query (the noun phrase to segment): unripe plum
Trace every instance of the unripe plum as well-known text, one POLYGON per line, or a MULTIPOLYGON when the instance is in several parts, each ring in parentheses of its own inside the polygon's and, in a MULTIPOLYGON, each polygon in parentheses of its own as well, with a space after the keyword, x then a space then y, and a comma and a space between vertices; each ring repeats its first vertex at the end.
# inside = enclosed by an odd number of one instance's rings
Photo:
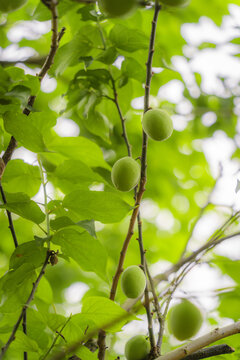
POLYGON ((199 330, 202 324, 203 319, 200 311, 194 304, 187 300, 183 300, 180 304, 175 305, 170 311, 168 322, 169 327, 169 331, 179 340, 185 340, 190 338, 194 336, 199 330))
POLYGON ((118 190, 123 191, 129 191, 133 189, 137 184, 140 178, 140 165, 133 158, 129 157, 124 157, 116 161, 116 162, 113 166, 111 174, 112 181, 114 185, 118 190))
POLYGON ((161 3, 168 6, 181 7, 187 6, 189 4, 190 0, 160 0, 161 3))
POLYGON ((24 5, 27 1, 28 0, 0 0, 0 11, 4 13, 7 13, 12 12, 18 9, 24 5))
POLYGON ((142 125, 145 132, 150 138, 157 141, 161 141, 165 140, 170 137, 173 131, 173 126, 172 121, 170 117, 166 111, 159 109, 152 109, 144 113, 142 121, 142 125))
POLYGON ((150 351, 150 346, 149 342, 144 335, 137 335, 128 340, 128 341, 125 346, 125 355, 127 359, 128 360, 143 360, 146 358, 150 351))
POLYGON ((128 298, 136 298, 143 294, 144 291, 146 286, 146 278, 144 273, 138 266, 134 265, 130 266, 123 272, 121 280, 121 286, 124 293, 128 298))
POLYGON ((133 11, 136 6, 137 2, 137 0, 99 0, 99 5, 101 10, 111 17, 121 17, 129 14, 133 11))

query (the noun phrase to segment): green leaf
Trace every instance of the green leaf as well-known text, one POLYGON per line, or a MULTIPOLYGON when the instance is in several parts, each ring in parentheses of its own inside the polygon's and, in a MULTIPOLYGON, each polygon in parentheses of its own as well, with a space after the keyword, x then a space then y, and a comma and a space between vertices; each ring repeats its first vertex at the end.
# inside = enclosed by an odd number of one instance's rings
POLYGON ((53 304, 53 292, 51 286, 49 282, 46 278, 47 277, 42 277, 42 278, 38 286, 35 297, 36 297, 41 300, 48 304, 53 304))
POLYGON ((63 201, 63 206, 68 209, 72 210, 78 214, 82 219, 87 218, 97 220, 103 223, 112 223, 117 222, 123 219, 127 214, 130 211, 131 207, 118 196, 114 193, 102 191, 85 191, 77 190, 66 195, 63 201))
POLYGON ((79 326, 71 321, 71 318, 62 332, 62 334, 68 343, 72 343, 78 341, 79 339, 80 338, 84 336, 83 332, 79 326))
POLYGON ((71 159, 79 160, 91 167, 102 167, 110 169, 110 166, 104 161, 102 152, 100 148, 93 142, 83 137, 66 137, 64 138, 56 137, 50 141, 48 145, 49 149, 60 153, 71 159))
POLYGON ((80 359, 85 360, 97 360, 97 352, 94 353, 89 350, 86 346, 84 346, 80 347, 76 352, 75 350, 75 353, 80 359))
POLYGON ((23 114, 19 113, 12 112, 8 112, 3 115, 4 123, 5 130, 15 137, 24 147, 36 153, 41 152, 47 151, 43 138, 43 136, 36 126, 33 123, 29 117, 23 114))
POLYGON ((93 50, 95 46, 101 45, 101 40, 99 31, 95 25, 86 25, 81 28, 78 33, 76 33, 71 41, 61 47, 58 51, 55 57, 53 69, 56 75, 62 74, 69 66, 73 66, 79 64, 79 59, 83 57, 89 56, 89 53, 93 50))
POLYGON ((34 352, 39 353, 40 351, 40 350, 36 341, 31 339, 31 338, 22 332, 23 331, 18 330, 16 334, 16 336, 13 343, 14 350, 18 350, 20 352, 26 351, 27 352, 34 352))
POLYGON ((7 202, 7 204, 1 204, 1 200, 0 202, 0 206, 1 208, 5 208, 10 211, 22 217, 32 221, 36 223, 37 224, 39 224, 44 221, 45 217, 44 213, 41 210, 37 204, 29 198, 26 194, 22 193, 5 193, 7 202))
POLYGON ((104 248, 100 243, 100 242, 92 237, 86 232, 81 233, 73 229, 65 229, 59 231, 53 236, 52 241, 54 243, 61 246, 63 254, 68 256, 75 260, 80 266, 83 270, 88 271, 94 272, 106 281, 106 270, 107 256, 106 252, 104 248))
POLYGON ((114 63, 118 55, 118 53, 115 47, 110 47, 107 49, 102 51, 95 59, 97 61, 101 62, 105 64, 110 65, 114 63))
POLYGON ((10 258, 9 269, 16 269, 20 266, 24 264, 31 264, 34 269, 35 269, 42 265, 43 264, 46 257, 46 253, 47 249, 43 247, 43 243, 41 243, 38 241, 31 241, 19 245, 14 251, 10 258))
POLYGON ((140 82, 140 83, 144 83, 145 79, 145 73, 144 69, 140 63, 136 60, 133 58, 128 57, 123 61, 121 70, 122 70, 124 76, 132 78, 140 82))
POLYGON ((70 182, 75 184, 85 182, 89 184, 93 183, 95 181, 102 182, 104 181, 98 174, 93 172, 90 167, 89 167, 83 162, 79 160, 70 159, 65 161, 57 167, 56 172, 55 170, 54 175, 58 178, 62 180, 66 180, 70 182))
POLYGON ((216 259, 212 261, 220 268, 223 274, 226 274, 232 278, 236 283, 240 284, 240 279, 239 275, 240 271, 240 260, 232 260, 226 257, 220 256, 216 256, 216 259))
POLYGON ((225 317, 233 319, 234 321, 238 321, 239 319, 239 304, 240 288, 236 288, 235 290, 227 293, 222 294, 219 296, 220 300, 220 304, 218 308, 221 317, 225 317))
POLYGON ((107 118, 105 115, 97 111, 88 111, 87 114, 84 124, 88 130, 90 132, 100 137, 107 142, 109 142, 109 132, 110 128, 111 128, 107 118))
POLYGON ((31 197, 35 195, 38 191, 40 187, 41 183, 41 179, 39 170, 38 166, 33 166, 26 163, 22 160, 11 160, 7 165, 2 178, 2 182, 4 187, 4 190, 8 192, 15 192, 17 188, 19 192, 23 192, 31 197))
POLYGON ((83 220, 76 223, 66 216, 60 216, 62 217, 58 217, 55 219, 50 221, 51 228, 54 230, 59 230, 65 227, 72 226, 79 226, 87 230, 90 235, 96 238, 95 225, 94 220, 83 220))
POLYGON ((112 332, 116 332, 120 331, 123 325, 129 320, 137 319, 135 316, 129 315, 129 319, 127 316, 127 312, 116 303, 108 298, 95 296, 93 297, 86 297, 83 302, 82 313, 81 311, 80 317, 87 318, 94 321, 98 328, 106 329, 108 331, 112 332), (111 326, 105 326, 111 324, 111 326))
POLYGON ((110 33, 110 39, 115 46, 117 48, 128 52, 132 52, 137 51, 141 49, 147 49, 148 47, 149 40, 148 38, 141 30, 137 29, 130 29, 124 25, 118 24, 113 27, 110 33))
POLYGON ((0 313, 13 313, 19 310, 26 301, 32 289, 32 284, 36 279, 36 274, 34 270, 34 265, 27 263, 23 264, 16 269, 7 272, 0 280, 0 290, 2 301, 0 308, 0 313))

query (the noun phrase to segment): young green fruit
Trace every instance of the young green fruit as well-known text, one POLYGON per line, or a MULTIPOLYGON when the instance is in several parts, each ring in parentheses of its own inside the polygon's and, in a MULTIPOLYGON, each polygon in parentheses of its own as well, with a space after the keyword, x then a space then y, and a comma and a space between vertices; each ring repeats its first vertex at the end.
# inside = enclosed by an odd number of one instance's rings
POLYGON ((4 13, 8 13, 16 10, 23 6, 27 1, 28 0, 0 0, 0 11, 4 13))
POLYGON ((111 174, 112 181, 114 185, 118 190, 123 191, 129 191, 133 189, 137 184, 140 178, 140 165, 135 160, 130 157, 125 157, 120 159, 119 159, 113 166, 111 174))
POLYGON ((166 111, 159 109, 152 109, 144 113, 142 121, 142 125, 145 132, 150 138, 157 141, 161 141, 165 140, 170 137, 173 131, 173 126, 172 121, 170 117, 166 111))
POLYGON ((187 6, 189 4, 190 0, 160 0, 161 3, 168 6, 181 7, 187 6))
POLYGON ((202 324, 203 319, 200 310, 193 304, 187 300, 183 300, 181 303, 173 307, 170 311, 168 322, 169 330, 178 340, 185 340, 190 338, 196 334, 199 330, 202 324))
POLYGON ((129 340, 128 341, 125 346, 125 355, 127 359, 128 360, 143 360, 146 358, 150 351, 150 346, 149 342, 144 335, 138 335, 133 337, 129 340))
POLYGON ((99 5, 101 10, 111 17, 119 17, 124 16, 129 14, 133 11, 136 6, 137 2, 137 0, 99 0, 99 5))
POLYGON ((144 291, 146 286, 146 278, 144 273, 138 266, 134 265, 129 267, 123 272, 121 280, 121 286, 124 293, 128 298, 136 298, 143 294, 144 291))

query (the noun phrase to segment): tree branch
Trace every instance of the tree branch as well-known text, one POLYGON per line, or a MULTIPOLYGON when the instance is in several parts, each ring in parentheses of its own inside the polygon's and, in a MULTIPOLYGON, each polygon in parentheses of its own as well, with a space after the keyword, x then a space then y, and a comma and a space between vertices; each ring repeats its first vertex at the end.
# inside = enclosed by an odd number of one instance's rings
POLYGON ((111 75, 112 88, 113 90, 114 99, 112 99, 115 104, 117 108, 118 113, 121 121, 122 127, 122 135, 124 139, 127 148, 128 156, 131 157, 132 157, 131 145, 130 145, 127 134, 125 123, 125 119, 122 114, 122 113, 118 100, 118 94, 116 88, 115 81, 111 75))
MULTIPOLYGON (((141 158, 141 176, 139 188, 136 198, 135 206, 131 217, 129 226, 128 230, 122 249, 117 269, 113 279, 110 295, 110 299, 113 300, 115 299, 116 291, 119 279, 121 274, 123 270, 123 265, 127 249, 134 232, 134 226, 137 218, 139 207, 143 194, 145 190, 146 178, 146 164, 147 142, 147 136, 143 131, 142 157, 141 158)), ((156 4, 154 14, 154 18, 152 24, 152 29, 150 41, 149 52, 148 60, 146 65, 147 67, 147 76, 145 90, 146 88, 144 104, 145 102, 144 110, 147 111, 149 104, 149 92, 151 80, 152 72, 152 61, 154 49, 154 45, 156 30, 156 25, 159 11, 161 7, 156 0, 156 4)))
MULTIPOLYGON (((15 248, 18 247, 18 242, 15 231, 13 223, 12 216, 10 211, 6 209, 6 211, 8 219, 9 224, 9 228, 11 232, 15 247, 15 248)), ((0 190, 3 202, 6 206, 7 202, 6 198, 1 182, 1 178, 0 180, 0 190)))
MULTIPOLYGON (((229 226, 235 221, 239 218, 240 214, 238 211, 237 213, 230 217, 221 227, 210 239, 210 240, 198 249, 190 254, 189 256, 179 260, 176 264, 172 265, 169 269, 153 278, 154 285, 158 284, 162 281, 167 281, 170 275, 177 271, 183 266, 189 262, 193 261, 200 254, 205 251, 206 252, 212 249, 216 246, 224 241, 240 235, 240 231, 220 238, 220 234, 221 236, 224 230, 225 232, 229 226)), ((130 311, 139 299, 127 299, 123 306, 126 311, 130 311)))
MULTIPOLYGON (((235 334, 240 333, 240 321, 233 324, 226 326, 222 328, 218 328, 203 336, 179 348, 157 358, 156 360, 177 360, 184 359, 189 355, 193 356, 194 353, 216 341, 221 339, 235 334)), ((89 334, 85 334, 79 338, 79 340, 67 347, 62 351, 52 356, 50 360, 59 360, 63 359, 68 355, 72 353, 82 346, 84 342, 93 337, 98 333, 99 329, 97 328, 92 330, 89 334)), ((114 325, 120 321, 126 320, 133 315, 130 313, 125 313, 119 317, 119 318, 102 325, 102 328, 107 329, 114 325)), ((222 349, 222 354, 226 353, 230 353, 234 351, 234 349, 227 351, 224 345, 222 348, 218 346, 219 356, 220 352, 220 349, 222 349)), ((211 348, 215 348, 217 352, 216 347, 209 347, 207 352, 207 349, 202 353, 206 355, 214 352, 211 348)), ((142 306, 141 302, 136 308, 137 312, 142 306)), ((193 358, 189 360, 196 360, 196 358, 193 358)), ((201 355, 201 353, 198 354, 201 355)))
MULTIPOLYGON (((55 0, 51 0, 49 7, 52 15, 52 33, 51 46, 50 51, 40 71, 36 76, 40 79, 40 83, 50 68, 52 64, 57 50, 59 45, 59 42, 65 31, 64 27, 58 35, 58 17, 57 6, 58 2, 55 0)), ((7 148, 2 158, 6 166, 11 157, 14 151, 17 146, 17 140, 12 136, 9 143, 7 148)), ((23 113, 28 116, 30 113, 36 98, 35 96, 30 96, 28 100, 28 105, 24 108, 23 113)))
POLYGON ((235 232, 237 233, 234 233, 207 243, 202 246, 197 250, 187 257, 179 261, 179 262, 163 273, 154 277, 154 280, 155 284, 156 284, 163 280, 167 280, 170 275, 178 270, 184 265, 189 262, 193 260, 200 254, 205 250, 209 251, 210 250, 214 247, 226 240, 240 235, 240 232, 235 232))
POLYGON ((206 358, 220 355, 233 353, 235 351, 233 348, 226 344, 219 344, 221 345, 216 345, 206 348, 204 348, 193 353, 183 358, 183 360, 198 360, 206 358))
POLYGON ((157 360, 180 360, 213 343, 219 340, 230 336, 235 334, 240 333, 240 321, 237 322, 232 324, 221 328, 217 328, 210 332, 172 351, 162 356, 157 358, 157 360))
POLYGON ((3 359, 3 357, 10 345, 14 340, 15 339, 15 335, 24 316, 24 314, 34 297, 36 291, 41 279, 45 272, 45 270, 48 264, 50 256, 54 253, 53 252, 48 250, 46 256, 44 263, 36 280, 33 284, 32 290, 26 302, 23 306, 21 312, 17 321, 13 328, 12 332, 6 344, 2 347, 0 355, 0 359, 3 359))
MULTIPOLYGON (((142 152, 141 161, 141 176, 140 180, 139 189, 137 193, 136 198, 135 204, 130 221, 127 234, 121 251, 117 269, 113 278, 110 294, 110 299, 113 300, 115 299, 116 292, 120 276, 123 270, 123 266, 128 246, 132 237, 134 233, 134 227, 138 214, 140 204, 143 194, 145 190, 146 178, 146 171, 147 163, 146 165, 147 147, 147 136, 143 130, 142 152)), ((156 30, 158 15, 161 7, 157 0, 155 2, 154 16, 152 23, 152 27, 149 46, 148 59, 146 64, 147 72, 145 88, 144 103, 144 112, 148 111, 149 105, 150 87, 151 83, 152 73, 152 63, 154 51, 155 38, 156 34, 156 30)), ((106 335, 104 331, 101 330, 99 334, 98 341, 99 350, 98 357, 99 360, 103 360, 105 355, 105 339, 106 335)))

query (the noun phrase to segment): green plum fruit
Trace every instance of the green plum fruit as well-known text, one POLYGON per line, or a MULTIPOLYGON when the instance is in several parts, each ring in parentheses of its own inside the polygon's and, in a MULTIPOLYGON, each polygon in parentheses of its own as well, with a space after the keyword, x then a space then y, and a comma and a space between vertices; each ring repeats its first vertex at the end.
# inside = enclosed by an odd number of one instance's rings
POLYGON ((185 340, 190 338, 194 336, 199 330, 202 324, 203 319, 200 311, 194 304, 187 300, 183 300, 180 304, 175 305, 170 311, 168 321, 169 331, 179 340, 185 340))
POLYGON ((101 10, 111 17, 120 17, 131 14, 135 8, 137 4, 137 0, 99 0, 99 5, 101 10))
POLYGON ((128 341, 125 346, 125 355, 127 360, 143 360, 146 358, 150 351, 150 346, 149 342, 146 338, 146 336, 141 335, 137 335, 128 340, 128 341))
POLYGON ((173 131, 173 124, 171 119, 167 112, 163 110, 159 109, 152 109, 144 113, 142 121, 142 125, 145 132, 150 138, 157 141, 161 141, 165 140, 170 137, 173 131))
POLYGON ((0 12, 7 13, 12 12, 18 9, 24 5, 27 1, 28 0, 0 0, 0 12))
POLYGON ((160 0, 161 3, 168 6, 179 7, 183 7, 187 6, 190 2, 190 0, 160 0))
POLYGON ((112 181, 114 185, 118 190, 123 191, 127 191, 125 192, 132 190, 137 184, 140 178, 140 165, 135 160, 130 157, 124 157, 116 161, 116 162, 113 166, 111 174, 112 181))
POLYGON ((144 273, 141 269, 141 268, 135 265, 131 266, 130 266, 123 272, 121 280, 121 286, 124 293, 128 298, 132 298, 134 299, 138 297, 143 294, 144 291, 146 286, 146 277, 144 273))

